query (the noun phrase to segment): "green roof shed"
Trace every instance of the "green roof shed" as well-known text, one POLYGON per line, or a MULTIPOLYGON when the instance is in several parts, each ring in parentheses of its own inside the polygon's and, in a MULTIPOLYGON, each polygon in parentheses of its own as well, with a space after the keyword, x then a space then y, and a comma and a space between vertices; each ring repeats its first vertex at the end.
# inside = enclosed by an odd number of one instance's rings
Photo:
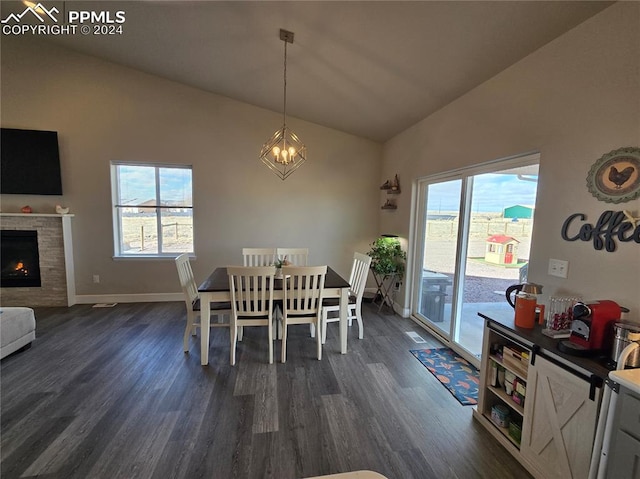
POLYGON ((505 218, 532 219, 534 208, 529 206, 519 205, 514 205, 504 209, 503 216, 505 218))

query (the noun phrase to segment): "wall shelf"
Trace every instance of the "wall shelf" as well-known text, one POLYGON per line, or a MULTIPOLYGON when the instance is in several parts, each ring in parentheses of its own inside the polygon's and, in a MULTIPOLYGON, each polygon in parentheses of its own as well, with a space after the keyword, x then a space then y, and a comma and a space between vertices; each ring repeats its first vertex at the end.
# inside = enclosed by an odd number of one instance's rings
MULTIPOLYGON (((392 180, 388 180, 380 186, 380 190, 386 191, 387 195, 397 195, 401 194, 401 190, 398 175, 396 174, 392 180)), ((381 209, 386 210, 393 210, 397 209, 396 199, 387 199, 385 203, 382 205, 381 209)))

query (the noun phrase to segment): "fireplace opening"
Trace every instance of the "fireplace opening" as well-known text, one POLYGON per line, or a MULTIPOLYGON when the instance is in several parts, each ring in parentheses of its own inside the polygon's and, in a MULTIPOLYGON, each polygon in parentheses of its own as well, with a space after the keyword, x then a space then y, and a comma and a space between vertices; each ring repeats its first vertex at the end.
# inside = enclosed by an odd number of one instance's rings
POLYGON ((2 230, 0 236, 0 286, 4 288, 7 287, 41 287, 41 282, 39 256, 37 236, 37 231, 2 230))

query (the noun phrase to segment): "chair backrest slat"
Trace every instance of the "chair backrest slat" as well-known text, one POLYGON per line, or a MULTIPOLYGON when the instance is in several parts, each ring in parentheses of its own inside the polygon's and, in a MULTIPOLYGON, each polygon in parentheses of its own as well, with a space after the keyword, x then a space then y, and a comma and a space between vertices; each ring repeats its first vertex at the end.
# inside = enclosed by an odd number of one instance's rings
POLYGON ((284 296, 285 308, 289 315, 295 315, 316 314, 321 308, 324 285, 327 268, 326 266, 303 267, 291 266, 282 267, 285 278, 285 292, 284 296))
POLYGON ((243 256, 243 266, 269 266, 273 264, 276 258, 276 248, 243 248, 242 252, 243 256))
POLYGON ((275 273, 275 266, 245 267, 237 267, 227 267, 232 302, 232 306, 234 313, 240 316, 265 316, 269 314, 271 310, 273 301, 273 281, 275 273))

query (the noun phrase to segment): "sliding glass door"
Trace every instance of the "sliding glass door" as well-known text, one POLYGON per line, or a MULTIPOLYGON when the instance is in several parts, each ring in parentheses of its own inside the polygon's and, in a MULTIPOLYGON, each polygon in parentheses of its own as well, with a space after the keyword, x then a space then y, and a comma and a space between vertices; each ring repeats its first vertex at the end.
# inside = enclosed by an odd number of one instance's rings
POLYGON ((416 292, 418 296, 417 309, 420 316, 434 329, 444 337, 450 338, 453 313, 452 302, 453 297, 456 259, 458 255, 458 233, 461 204, 461 197, 463 182, 460 178, 455 180, 436 182, 426 185, 424 189, 425 207, 422 248, 422 256, 419 284, 416 292))
POLYGON ((508 286, 522 281, 526 276, 537 187, 538 154, 419 180, 416 228, 412 314, 418 319, 471 360, 480 356, 483 322, 477 315, 478 311, 489 313, 497 309, 510 308, 505 299, 505 290, 508 286))

